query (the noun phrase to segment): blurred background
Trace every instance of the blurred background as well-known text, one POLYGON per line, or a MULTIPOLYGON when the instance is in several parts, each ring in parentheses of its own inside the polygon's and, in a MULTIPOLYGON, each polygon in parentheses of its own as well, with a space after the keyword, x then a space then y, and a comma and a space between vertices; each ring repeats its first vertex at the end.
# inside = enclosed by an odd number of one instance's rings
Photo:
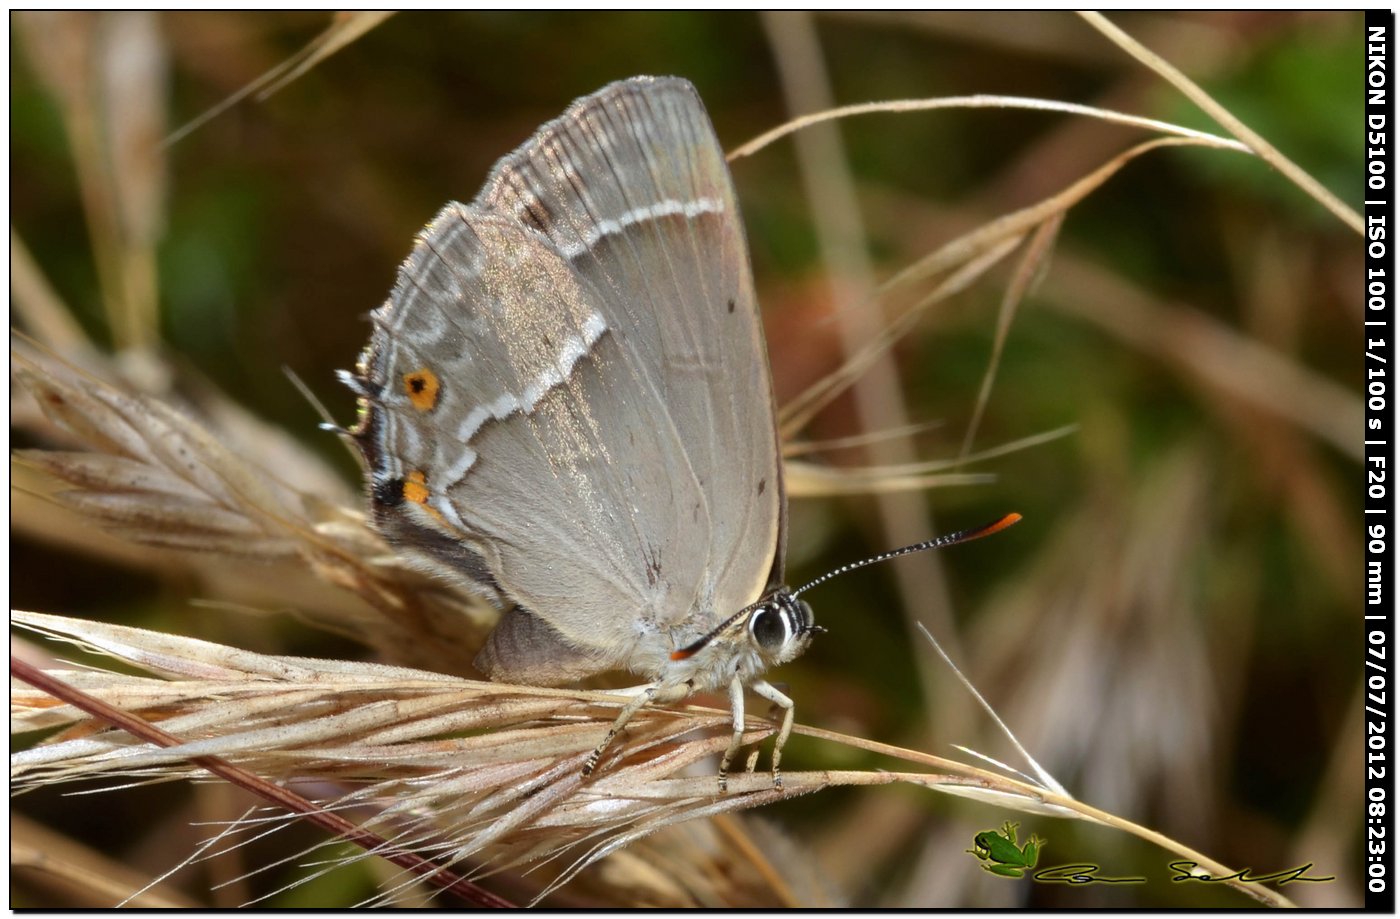
MULTIPOLYGON (((829 634, 782 672, 801 722, 956 758, 955 743, 1023 765, 910 624, 924 622, 1042 764, 1081 800, 1158 830, 1227 864, 1263 872, 1309 864, 1330 883, 1290 884, 1283 892, 1305 906, 1360 905, 1361 795, 1360 294, 1360 237, 1266 164, 1242 153, 1176 147, 1138 158, 1067 214, 1052 253, 1012 320, 971 451, 986 451, 1072 426, 1060 437, 965 465, 991 481, 894 494, 794 497, 788 567, 793 583, 905 542, 1021 511, 1024 523, 987 541, 851 573, 809 596, 829 634)), ((42 276, 77 326, 47 332, 19 314, 15 324, 48 340, 122 349, 134 376, 155 352, 289 435, 338 472, 352 501, 359 470, 286 375, 291 371, 345 424, 354 402, 331 374, 352 365, 415 233, 447 199, 470 201, 492 164, 577 97, 635 73, 678 74, 695 82, 728 149, 806 110, 873 100, 1004 94, 1097 105, 1224 133, 1174 90, 1072 14, 404 13, 377 24, 266 98, 238 101, 152 158, 149 146, 299 53, 333 23, 328 14, 11 14, 11 197, 15 283, 42 276)), ((1149 135, 1066 114, 983 109, 864 116, 785 140, 734 164, 780 403, 796 397, 887 321, 873 286, 963 233, 1052 195, 1149 135)), ((1171 883, 1166 853, 1119 832, 893 787, 833 790, 762 811, 822 880, 797 900, 873 906, 1250 906, 1237 891, 1171 883), (1009 817, 1048 841, 1040 865, 1088 862, 1147 883, 1076 888, 991 877, 963 850, 1009 817)), ((1351 206, 1360 206, 1362 33, 1359 13, 1114 14, 1113 21, 1179 68, 1351 206)), ((813 441, 921 423, 916 435, 803 457, 831 468, 958 457, 993 359, 1000 306, 1015 282, 1014 257, 933 308, 856 389, 833 402, 802 433, 813 441)), ((18 517, 11 535, 11 606, 181 631, 257 650, 348 658, 368 652, 284 615, 258 617, 193 608, 208 588, 149 565, 133 565, 18 517)), ((203 834, 189 823, 222 812, 218 791, 158 788, 73 799, 49 792, 15 799, 15 812, 150 876, 175 865, 203 834)), ((295 876, 291 864, 219 894, 208 892, 224 867, 198 865, 174 878, 198 903, 240 902, 295 876)), ((889 760, 795 736, 785 768, 890 768, 889 760)), ((282 906, 353 902, 374 889, 370 868, 269 900, 282 906)), ((19 871, 11 906, 80 905, 83 898, 19 871)), ((241 855, 250 864, 277 859, 285 834, 241 855)))

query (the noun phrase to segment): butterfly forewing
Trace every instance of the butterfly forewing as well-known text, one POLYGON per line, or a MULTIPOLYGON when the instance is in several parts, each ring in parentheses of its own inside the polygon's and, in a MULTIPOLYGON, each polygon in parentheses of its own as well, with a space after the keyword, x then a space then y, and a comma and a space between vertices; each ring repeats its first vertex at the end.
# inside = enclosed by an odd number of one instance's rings
POLYGON ((579 103, 497 167, 476 205, 504 212, 548 235, 573 266, 599 286, 639 371, 653 379, 684 442, 690 468, 706 499, 692 514, 708 521, 709 534, 691 531, 691 552, 705 547, 716 608, 721 616, 752 601, 770 580, 781 579, 781 537, 773 531, 783 512, 770 376, 741 221, 727 165, 701 100, 690 82, 673 78, 641 78, 618 83, 579 103))

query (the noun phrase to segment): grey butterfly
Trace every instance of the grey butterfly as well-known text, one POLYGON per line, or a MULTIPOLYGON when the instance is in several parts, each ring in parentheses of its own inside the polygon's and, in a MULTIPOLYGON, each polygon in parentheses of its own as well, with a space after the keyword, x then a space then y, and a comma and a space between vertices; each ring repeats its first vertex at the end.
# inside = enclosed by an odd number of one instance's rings
POLYGON ((498 164, 473 204, 449 203, 419 236, 387 303, 372 314, 374 333, 348 383, 361 398, 361 421, 353 435, 367 462, 373 524, 400 549, 508 608, 474 664, 494 680, 554 686, 608 670, 628 670, 647 679, 583 768, 588 774, 620 727, 646 703, 679 700, 693 692, 728 689, 735 731, 721 765, 721 779, 740 743, 746 686, 785 712, 772 758, 774 780, 793 718, 791 700, 761 678, 764 670, 802 654, 817 629, 808 606, 783 587, 786 506, 770 377, 743 230, 723 152, 694 86, 682 79, 638 77, 579 100, 498 164))

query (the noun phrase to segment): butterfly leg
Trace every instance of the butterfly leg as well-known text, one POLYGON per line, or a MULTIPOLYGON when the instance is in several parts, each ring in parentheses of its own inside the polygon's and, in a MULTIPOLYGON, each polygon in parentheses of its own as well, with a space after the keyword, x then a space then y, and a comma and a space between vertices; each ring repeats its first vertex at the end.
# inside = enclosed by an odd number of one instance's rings
POLYGON ((718 779, 720 794, 727 793, 727 773, 734 756, 741 745, 745 721, 744 716, 744 685, 736 674, 729 686, 729 694, 731 709, 733 731, 729 745, 721 760, 718 779))
POLYGON ((588 757, 582 770, 583 776, 589 776, 596 768, 602 754, 635 714, 648 704, 654 701, 664 703, 683 698, 690 694, 692 683, 687 681, 679 684, 656 683, 642 688, 622 691, 636 693, 630 701, 623 707, 603 740, 588 757))
POLYGON ((794 719, 794 703, 789 697, 764 680, 756 680, 751 687, 755 693, 783 709, 783 718, 772 755, 772 775, 775 788, 782 789, 782 784, 779 766, 781 752, 792 730, 794 719))

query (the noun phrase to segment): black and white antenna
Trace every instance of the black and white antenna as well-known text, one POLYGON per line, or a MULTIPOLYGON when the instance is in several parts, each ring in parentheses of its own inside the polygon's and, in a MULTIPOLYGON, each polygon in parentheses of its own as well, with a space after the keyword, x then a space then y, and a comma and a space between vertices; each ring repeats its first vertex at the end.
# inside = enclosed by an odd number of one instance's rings
POLYGON ((850 571, 916 552, 949 546, 970 541, 994 534, 1014 524, 1022 519, 1020 513, 1010 513, 990 523, 945 535, 923 542, 892 550, 864 560, 847 564, 833 570, 794 590, 789 594, 794 598, 809 589, 850 571))

